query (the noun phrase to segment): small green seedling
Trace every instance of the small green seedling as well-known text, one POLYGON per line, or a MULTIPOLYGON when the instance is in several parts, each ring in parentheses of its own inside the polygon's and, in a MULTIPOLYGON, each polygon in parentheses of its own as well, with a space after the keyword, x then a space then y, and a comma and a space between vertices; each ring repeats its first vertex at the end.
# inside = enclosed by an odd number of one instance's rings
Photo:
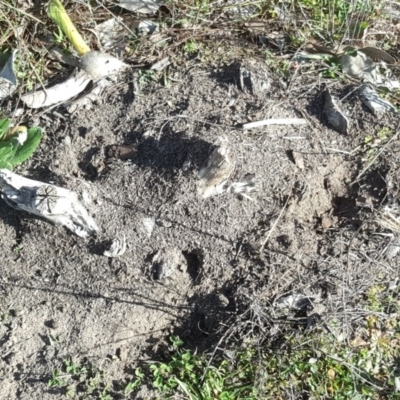
POLYGON ((65 369, 68 374, 75 375, 84 374, 88 372, 88 368, 85 366, 81 367, 72 360, 72 358, 71 358, 64 362, 65 369))
POLYGON ((54 369, 52 378, 49 380, 48 385, 50 387, 61 387, 66 386, 66 382, 60 374, 60 372, 58 369, 54 369))
POLYGON ((138 74, 138 78, 139 84, 144 86, 148 84, 150 81, 154 81, 157 80, 155 72, 152 70, 146 70, 142 69, 144 70, 139 70, 138 74))
POLYGON ((198 45, 194 39, 190 39, 184 46, 183 49, 185 53, 191 54, 195 53, 199 50, 199 46, 198 45))
POLYGON ((384 145, 393 137, 394 133, 390 128, 386 127, 382 127, 377 133, 376 135, 367 134, 364 138, 363 149, 362 162, 370 162, 376 154, 377 150, 384 145))
POLYGON ((136 368, 135 372, 135 376, 138 378, 135 381, 129 382, 126 384, 125 389, 125 395, 128 395, 141 386, 142 382, 142 381, 145 377, 145 374, 143 373, 141 368, 136 368))
POLYGON ((55 40, 57 44, 61 44, 62 43, 64 39, 64 35, 62 30, 58 25, 58 32, 55 32, 54 35, 55 40))

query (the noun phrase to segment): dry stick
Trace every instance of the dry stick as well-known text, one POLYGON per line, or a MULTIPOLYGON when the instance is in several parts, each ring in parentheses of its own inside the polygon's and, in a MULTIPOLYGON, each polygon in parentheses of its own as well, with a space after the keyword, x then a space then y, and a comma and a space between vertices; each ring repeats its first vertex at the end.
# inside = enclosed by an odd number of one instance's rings
MULTIPOLYGON (((374 220, 374 216, 371 216, 371 217, 363 221, 359 227, 354 233, 350 239, 347 252, 347 268, 351 267, 350 266, 350 255, 352 244, 354 240, 365 224, 373 221, 374 220)), ((364 256, 366 256, 365 253, 364 256)))
POLYGON ((327 152, 323 143, 320 137, 319 132, 314 121, 312 119, 304 110, 295 108, 303 117, 305 119, 309 122, 311 128, 314 132, 321 147, 321 151, 325 154, 327 154, 327 152))
MULTIPOLYGON (((12 23, 5 13, 1 10, 0 10, 2 15, 4 16, 4 20, 10 25, 13 31, 16 38, 20 41, 20 36, 17 32, 12 23)), ((37 79, 45 92, 47 93, 41 78, 39 75, 31 62, 29 62, 29 64, 37 79)), ((19 47, 18 51, 21 52, 20 48, 19 47)), ((41 21, 37 20, 38 21, 42 23, 41 21)), ((35 18, 34 18, 35 20, 37 19, 35 18)))
POLYGON ((19 13, 20 13, 27 16, 27 17, 31 18, 41 24, 45 25, 45 23, 31 14, 26 12, 23 10, 15 7, 5 2, 1 1, 0 4, 5 6, 18 12, 19 13))
POLYGON ((249 313, 249 310, 247 310, 237 318, 235 320, 227 330, 222 336, 215 347, 205 368, 201 378, 201 381, 203 381, 208 370, 217 351, 221 349, 220 346, 222 342, 226 339, 228 339, 233 335, 234 331, 234 324, 236 327, 236 323, 237 323, 239 318, 249 313))
MULTIPOLYGON (((344 324, 342 328, 342 333, 346 328, 346 339, 348 345, 348 327, 347 308, 346 295, 346 291, 345 287, 349 287, 345 285, 345 274, 343 274, 342 277, 342 296, 344 324)), ((343 256, 342 247, 342 230, 340 233, 340 239, 341 237, 340 244, 340 258, 342 261, 342 254, 343 256)), ((349 263, 347 263, 346 268, 346 274, 347 282, 348 284, 350 280, 349 277, 349 263)))

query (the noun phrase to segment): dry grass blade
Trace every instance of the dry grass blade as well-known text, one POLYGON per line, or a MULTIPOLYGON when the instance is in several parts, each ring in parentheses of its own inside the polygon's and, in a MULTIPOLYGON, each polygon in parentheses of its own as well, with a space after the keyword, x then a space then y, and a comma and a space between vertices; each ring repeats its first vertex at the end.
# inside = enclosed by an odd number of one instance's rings
POLYGON ((27 12, 20 8, 14 6, 2 0, 0 1, 0 5, 5 7, 9 9, 17 12, 28 17, 37 22, 41 24, 45 25, 45 22, 42 21, 33 15, 27 12))

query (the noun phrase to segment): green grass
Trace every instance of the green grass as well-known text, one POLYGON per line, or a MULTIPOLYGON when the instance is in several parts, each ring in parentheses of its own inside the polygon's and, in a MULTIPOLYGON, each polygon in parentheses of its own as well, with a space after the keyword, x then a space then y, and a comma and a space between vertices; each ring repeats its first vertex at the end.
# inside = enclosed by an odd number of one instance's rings
MULTIPOLYGON (((258 37, 267 35, 272 31, 280 31, 288 37, 285 52, 295 52, 310 39, 334 47, 340 44, 343 39, 357 39, 379 19, 384 19, 381 9, 382 0, 373 1, 357 0, 352 2, 345 0, 289 0, 284 2, 276 0, 258 0, 241 3, 243 8, 251 8, 252 12, 246 17, 235 11, 236 5, 222 3, 211 0, 166 0, 166 7, 171 13, 162 13, 154 19, 161 25, 159 40, 150 40, 130 33, 131 39, 126 56, 134 60, 139 64, 147 63, 151 64, 167 56, 174 60, 174 65, 186 64, 187 59, 196 60, 203 65, 216 66, 231 63, 238 59, 250 57, 263 58, 263 52, 258 43, 258 37), (255 21, 261 25, 260 30, 254 30, 245 24, 255 21)), ((20 50, 16 64, 16 71, 22 87, 29 91, 46 84, 60 68, 66 68, 55 62, 49 62, 44 50, 46 44, 41 42, 41 35, 52 31, 54 43, 67 53, 71 52, 71 47, 62 32, 47 15, 45 6, 42 10, 19 11, 12 0, 1 0, 4 14, 0 14, 0 49, 6 53, 15 48, 20 50), (17 29, 22 26, 28 26, 21 34, 17 29)), ((82 23, 92 17, 94 8, 99 7, 97 3, 86 0, 79 6, 65 2, 68 12, 79 31, 85 35, 85 41, 95 49, 98 41, 82 23)), ((338 78, 337 65, 333 63, 326 68, 325 76, 338 78)), ((279 69, 281 61, 276 55, 276 49, 270 49, 271 53, 270 60, 274 61, 279 69)), ((390 35, 384 35, 381 45, 396 45, 390 35)))
POLYGON ((182 350, 183 343, 178 337, 171 337, 170 339, 173 345, 173 351, 171 355, 171 359, 162 363, 156 363, 150 366, 154 378, 153 384, 162 395, 162 399, 167 399, 173 396, 177 391, 183 394, 187 399, 194 400, 219 399, 224 400, 233 400, 256 399, 254 381, 256 370, 256 365, 253 361, 254 356, 253 351, 243 351, 237 356, 234 365, 227 360, 222 360, 216 365, 208 365, 207 361, 204 355, 199 355, 187 350, 182 350))
POLYGON ((386 127, 382 127, 376 134, 367 134, 364 139, 364 142, 362 146, 361 155, 361 161, 367 164, 372 160, 379 149, 389 141, 393 137, 395 133, 391 129, 386 127))
POLYGON ((313 36, 317 38, 321 38, 329 42, 339 42, 346 36, 352 39, 358 39, 362 37, 373 17, 377 15, 377 11, 381 2, 374 2, 359 0, 352 2, 344 0, 302 0, 291 2, 295 7, 299 8, 301 13, 306 16, 306 23, 313 31, 313 36))
POLYGON ((383 318, 371 313, 365 317, 364 328, 347 340, 340 340, 326 330, 308 332, 295 331, 282 337, 278 341, 258 347, 253 346, 249 343, 233 350, 236 354, 235 359, 225 359, 214 361, 209 366, 204 355, 183 349, 183 342, 172 336, 173 349, 169 360, 153 364, 150 368, 153 376, 153 384, 160 393, 160 399, 176 398, 177 395, 184 399, 195 400, 285 399, 288 393, 293 393, 298 398, 345 400, 350 399, 400 399, 400 394, 395 392, 395 378, 400 376, 400 328, 397 318, 400 307, 400 301, 385 295, 380 286, 369 291, 367 300, 372 308, 384 312, 389 304, 392 312, 383 318), (383 296, 379 301, 376 296, 383 296))
POLYGON ((287 333, 277 338, 256 345, 248 340, 232 348, 230 354, 235 354, 230 358, 221 355, 210 360, 206 355, 185 349, 182 341, 176 337, 171 337, 172 348, 169 357, 162 361, 152 364, 149 369, 144 370, 147 380, 151 371, 153 386, 160 392, 160 399, 181 398, 192 400, 286 399, 289 393, 296 398, 344 400, 351 399, 400 399, 400 393, 396 392, 395 380, 400 379, 400 323, 398 319, 400 312, 400 299, 396 291, 388 291, 385 285, 377 284, 368 290, 363 301, 364 311, 362 319, 357 328, 348 336, 342 336, 339 322, 332 321, 327 325, 316 326, 311 331, 296 327, 282 327, 287 333))

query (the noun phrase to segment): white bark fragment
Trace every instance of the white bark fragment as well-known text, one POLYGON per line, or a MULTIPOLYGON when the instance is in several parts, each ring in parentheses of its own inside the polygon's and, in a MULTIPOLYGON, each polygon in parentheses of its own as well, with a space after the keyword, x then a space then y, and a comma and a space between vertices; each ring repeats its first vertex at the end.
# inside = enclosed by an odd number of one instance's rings
POLYGON ((349 124, 350 126, 349 120, 341 109, 339 105, 340 103, 338 99, 329 92, 327 89, 324 95, 324 114, 326 115, 328 122, 334 129, 343 134, 347 134, 349 129, 349 124))
POLYGON ((171 64, 169 57, 165 57, 156 63, 152 65, 150 69, 155 71, 159 72, 163 70, 171 64))
POLYGON ((206 198, 220 194, 221 194, 226 190, 226 186, 235 166, 235 161, 230 157, 229 140, 225 137, 221 137, 214 143, 215 147, 210 156, 209 156, 205 165, 199 172, 198 193, 201 197, 206 198))
POLYGON ((376 64, 368 57, 362 52, 358 52, 355 54, 344 54, 341 60, 343 73, 353 78, 366 81, 375 84, 380 84, 383 82, 382 78, 379 74, 376 64))
MULTIPOLYGON (((40 108, 63 103, 78 95, 85 90, 90 81, 97 81, 109 76, 113 76, 123 69, 128 65, 110 55, 100 52, 90 51, 83 56, 80 61, 80 69, 75 69, 71 76, 61 83, 49 88, 24 95, 21 99, 29 108, 40 108)), ((101 91, 101 85, 99 90, 101 91)))
POLYGON ((116 74, 128 66, 117 58, 108 54, 96 51, 90 51, 83 55, 80 62, 80 66, 83 71, 94 80, 99 80, 104 78, 108 76, 112 76, 116 74))
POLYGON ((120 0, 119 2, 119 6, 128 10, 131 11, 143 14, 152 14, 156 13, 159 8, 161 4, 161 1, 155 0, 120 0))
POLYGON ((396 113, 397 111, 395 107, 388 101, 381 98, 378 94, 374 88, 367 84, 363 84, 359 89, 359 94, 361 99, 364 104, 375 116, 379 117, 387 112, 391 112, 396 113))
POLYGON ((41 90, 21 96, 22 101, 30 108, 35 108, 47 107, 56 104, 65 102, 85 90, 86 87, 92 79, 85 72, 76 69, 69 78, 63 82, 45 90, 41 90))
POLYGON ((104 78, 94 83, 93 87, 84 95, 79 97, 78 99, 74 100, 68 104, 66 108, 69 113, 72 114, 82 108, 91 109, 93 104, 101 101, 101 96, 105 89, 114 83, 108 78, 104 78))
POLYGON ((25 178, 6 169, 0 169, 0 189, 1 197, 5 200, 7 204, 17 209, 25 211, 44 219, 56 225, 64 226, 77 235, 81 237, 86 237, 96 234, 99 229, 97 225, 87 211, 79 201, 77 194, 69 190, 45 183, 25 178))
POLYGON ((126 237, 124 236, 123 235, 122 239, 115 238, 112 243, 109 250, 104 251, 103 255, 107 257, 112 258, 121 256, 126 253, 127 248, 126 237))
POLYGON ((247 174, 243 179, 242 181, 238 182, 232 182, 229 187, 228 186, 227 192, 238 194, 249 193, 258 191, 262 188, 262 184, 261 180, 256 178, 254 174, 247 174))
POLYGON ((142 217, 142 222, 144 230, 148 238, 150 238, 154 229, 155 225, 155 221, 154 217, 144 217, 143 219, 142 217))
POLYGON ((243 129, 248 130, 246 129, 251 129, 263 126, 274 125, 304 125, 308 124, 308 120, 301 118, 281 118, 277 119, 267 119, 259 121, 257 121, 249 123, 243 125, 243 129))

